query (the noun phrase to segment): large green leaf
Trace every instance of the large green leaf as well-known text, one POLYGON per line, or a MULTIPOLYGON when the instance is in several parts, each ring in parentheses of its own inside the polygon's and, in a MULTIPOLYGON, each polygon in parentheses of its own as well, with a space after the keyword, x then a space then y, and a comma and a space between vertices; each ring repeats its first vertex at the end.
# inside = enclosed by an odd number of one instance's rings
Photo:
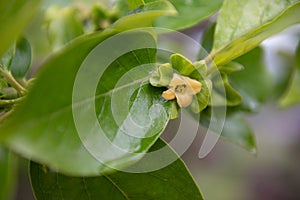
POLYGON ((39 4, 40 0, 1 0, 0 3, 0 44, 1 42, 0 51, 0 56, 6 51, 22 32, 26 25, 30 20, 33 16, 39 4))
MULTIPOLYGON (((127 74, 129 83, 117 84, 118 79, 126 72, 132 70, 139 65, 154 62, 155 55, 155 42, 151 34, 140 31, 136 33, 128 33, 127 37, 117 36, 117 42, 110 44, 106 42, 99 51, 93 50, 94 54, 89 55, 94 59, 87 59, 84 64, 84 60, 94 47, 107 38, 125 29, 121 22, 127 23, 127 19, 122 19, 117 26, 104 32, 85 36, 73 41, 70 45, 60 51, 44 64, 26 98, 15 110, 11 117, 0 125, 1 134, 0 139, 9 147, 26 157, 48 165, 62 172, 73 175, 94 175, 109 170, 106 164, 110 163, 110 167, 120 167, 128 165, 141 158, 143 154, 155 141, 168 121, 168 112, 155 105, 162 105, 161 91, 152 89, 148 86, 146 73, 153 69, 154 65, 148 65, 147 71, 143 70, 127 74), (74 111, 85 113, 94 108, 99 116, 103 130, 87 127, 83 131, 85 135, 78 135, 73 116, 74 111), (72 99, 75 79, 82 63, 91 68, 83 73, 88 75, 82 84, 79 99, 72 99), (142 129, 137 129, 133 134, 139 130, 141 138, 133 139, 125 131, 134 130, 134 126, 129 126, 130 117, 139 112, 135 119, 142 123, 149 123, 142 129), (93 77, 105 69, 106 64, 111 66, 98 84, 100 88, 97 92, 97 108, 94 104, 95 91, 89 85, 93 77), (115 148, 116 152, 106 149, 105 140, 100 139, 107 136, 122 148, 126 148, 121 153, 115 148), (118 105, 124 105, 123 101, 130 102, 129 107, 120 107, 119 121, 115 122, 110 114, 114 114, 111 108, 118 108, 118 105), (101 154, 102 163, 95 159, 87 149, 87 145, 94 145, 101 154), (112 64, 110 59, 113 55, 115 60, 124 53, 128 53, 112 64), (118 96, 112 107, 110 103, 113 95, 118 96), (127 52, 128 48, 141 50, 127 52), (125 120, 124 125, 120 124, 120 120, 125 120), (132 91, 136 88, 132 94, 125 92, 132 91), (84 145, 79 137, 86 142, 84 145), (111 90, 116 85, 118 89, 111 90), (100 113, 106 113, 107 118, 100 113), (102 160, 104 156, 106 161, 102 160)), ((143 22, 135 25, 141 28, 155 18, 145 18, 143 22)), ((95 113, 88 115, 83 115, 86 123, 90 122, 90 117, 94 117, 95 113)), ((162 104, 168 107, 168 103, 162 104)), ((147 11, 144 16, 148 16, 147 11)), ((140 16, 144 14, 139 12, 140 16)))
POLYGON ((5 149, 1 147, 0 148, 0 175, 1 179, 0 184, 0 200, 5 200, 12 199, 12 193, 14 189, 15 184, 14 183, 16 178, 17 166, 16 157, 9 152, 5 149))
MULTIPOLYGON (((39 165, 35 163, 31 162, 30 167, 30 174, 34 192, 37 199, 51 200, 52 199, 58 200, 62 199, 67 200, 80 200, 91 199, 89 200, 104 199, 114 199, 112 200, 125 199, 135 200, 144 199, 188 199, 199 200, 203 199, 201 194, 195 183, 181 159, 177 160, 167 167, 152 172, 144 173, 132 173, 118 172, 109 175, 94 177, 68 177, 50 170, 45 166, 39 165)), ((163 148, 162 147, 166 144, 160 140, 158 140, 151 150, 163 148)), ((168 150, 172 156, 178 156, 169 148, 168 150)), ((158 158, 157 162, 160 162, 158 158)))
POLYGON ((169 103, 164 103, 160 96, 162 91, 153 89, 148 83, 149 71, 154 70, 154 65, 149 65, 140 71, 136 70, 126 76, 125 73, 141 65, 154 62, 155 56, 155 50, 150 50, 149 46, 155 47, 155 42, 149 33, 131 33, 114 42, 121 45, 122 40, 130 43, 122 45, 127 47, 147 48, 130 52, 115 60, 104 73, 100 80, 96 93, 90 80, 100 78, 96 74, 104 70, 111 52, 120 53, 125 50, 120 46, 120 51, 113 50, 114 45, 107 44, 98 51, 94 50, 86 62, 89 71, 83 73, 84 82, 79 85, 80 94, 72 100, 73 90, 76 75, 82 61, 92 46, 104 38, 104 35, 97 35, 81 38, 48 62, 40 73, 28 96, 16 110, 12 118, 0 127, 3 132, 1 136, 6 144, 26 157, 46 164, 68 174, 85 175, 97 174, 109 170, 106 165, 113 167, 120 167, 128 165, 140 158, 155 141, 166 125, 169 117, 167 111, 156 106, 162 104, 168 107, 169 103), (95 129, 95 123, 92 119, 95 114, 93 108, 97 114, 101 127, 95 129), (102 163, 98 162, 90 153, 96 152, 102 163), (74 112, 79 116, 84 116, 84 119, 73 118, 74 112), (123 82, 119 82, 122 76, 126 77, 123 82), (96 95, 96 105, 95 107, 93 95, 96 95), (86 148, 92 148, 89 153, 86 148), (106 137, 112 141, 106 141, 106 137), (84 143, 80 139, 84 140, 84 143))
POLYGON ((269 0, 270 1, 260 0, 251 1, 247 0, 225 0, 218 19, 215 33, 213 49, 211 55, 215 57, 214 62, 215 60, 216 65, 221 65, 226 63, 254 48, 265 39, 291 25, 300 22, 300 3, 293 1, 269 0))

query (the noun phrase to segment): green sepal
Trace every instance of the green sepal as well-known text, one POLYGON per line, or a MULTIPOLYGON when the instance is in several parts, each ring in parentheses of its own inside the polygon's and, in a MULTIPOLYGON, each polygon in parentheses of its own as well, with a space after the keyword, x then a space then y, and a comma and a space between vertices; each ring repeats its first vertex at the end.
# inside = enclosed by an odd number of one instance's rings
POLYGON ((188 76, 196 69, 194 65, 186 58, 183 55, 179 54, 175 53, 177 54, 172 54, 170 58, 171 58, 171 62, 173 69, 174 69, 180 74, 186 76, 188 76))
POLYGON ((244 69, 244 66, 242 64, 235 62, 230 62, 226 64, 221 66, 220 68, 219 66, 219 71, 222 73, 228 74, 228 75, 233 73, 236 72, 240 71, 244 69))
POLYGON ((175 102, 177 101, 173 101, 171 102, 170 115, 170 119, 175 119, 179 117, 178 109, 179 110, 180 109, 177 103, 175 102))
POLYGON ((198 113, 205 109, 208 105, 210 100, 212 89, 212 83, 210 79, 206 78, 205 79, 201 79, 200 82, 202 84, 201 91, 195 95, 194 94, 193 100, 191 105, 191 109, 194 113, 198 113))
POLYGON ((214 98, 214 100, 213 101, 209 103, 209 105, 216 106, 236 106, 241 104, 242 102, 242 97, 237 90, 232 87, 230 83, 226 74, 221 74, 222 78, 222 79, 215 80, 213 86, 212 95, 214 98), (224 93, 223 91, 225 91, 225 95, 224 93))
POLYGON ((157 87, 164 87, 168 86, 173 76, 173 70, 170 64, 168 63, 166 63, 159 66, 158 65, 157 71, 152 74, 149 80, 151 85, 157 87))
POLYGON ((199 79, 199 74, 200 74, 202 79, 207 76, 207 66, 204 60, 199 60, 201 61, 194 62, 193 65, 195 68, 195 69, 190 75, 190 77, 195 79, 199 79))

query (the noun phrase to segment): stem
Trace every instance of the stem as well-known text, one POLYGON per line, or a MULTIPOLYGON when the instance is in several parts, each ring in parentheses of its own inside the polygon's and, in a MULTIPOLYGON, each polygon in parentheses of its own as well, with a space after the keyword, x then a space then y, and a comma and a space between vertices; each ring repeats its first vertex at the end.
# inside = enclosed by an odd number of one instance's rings
POLYGON ((7 117, 12 113, 12 110, 8 110, 10 111, 4 111, 1 113, 0 114, 0 123, 7 117))
POLYGON ((4 107, 12 105, 20 101, 21 99, 22 101, 22 98, 18 98, 16 99, 0 99, 0 107, 3 107, 4 105, 4 107))
POLYGON ((0 71, 3 76, 12 87, 14 87, 23 97, 27 92, 27 90, 17 81, 16 80, 9 71, 8 71, 4 69, 0 66, 0 71))

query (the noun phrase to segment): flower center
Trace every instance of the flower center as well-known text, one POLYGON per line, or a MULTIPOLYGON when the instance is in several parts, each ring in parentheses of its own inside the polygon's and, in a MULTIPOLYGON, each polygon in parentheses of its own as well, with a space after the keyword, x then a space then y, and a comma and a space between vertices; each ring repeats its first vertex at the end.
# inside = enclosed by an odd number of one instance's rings
POLYGON ((184 93, 186 90, 187 85, 185 84, 181 84, 183 85, 177 85, 175 88, 175 92, 178 93, 184 93))

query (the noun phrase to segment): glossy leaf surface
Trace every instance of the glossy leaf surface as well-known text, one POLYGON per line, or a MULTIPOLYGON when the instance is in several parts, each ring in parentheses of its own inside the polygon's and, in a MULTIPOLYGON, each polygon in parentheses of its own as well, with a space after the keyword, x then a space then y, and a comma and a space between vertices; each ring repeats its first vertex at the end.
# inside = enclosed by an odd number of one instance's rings
MULTIPOLYGON (((48 62, 44 64, 33 85, 27 97, 16 109, 11 118, 0 125, 0 131, 6 134, 1 134, 0 139, 7 145, 15 151, 26 157, 39 162, 45 163, 51 167, 68 174, 77 175, 93 175, 101 173, 108 170, 106 165, 96 160, 88 151, 80 139, 75 126, 72 109, 72 104, 79 105, 74 109, 80 111, 85 111, 85 108, 91 108, 79 102, 72 102, 73 89, 77 71, 86 57, 91 51, 97 45, 107 38, 126 28, 120 20, 117 27, 124 27, 121 29, 110 29, 104 32, 85 36, 73 41, 72 43, 52 57, 48 62)), ((96 112, 101 119, 101 110, 108 112, 112 110, 110 106, 110 92, 104 93, 113 88, 120 77, 126 72, 140 65, 155 61, 155 42, 149 33, 140 34, 134 35, 136 38, 129 36, 132 45, 139 45, 140 51, 127 54, 111 65, 110 69, 117 69, 107 71, 108 75, 113 73, 114 77, 108 76, 99 82, 99 89, 97 94, 96 112)), ((115 136, 125 136, 125 134, 121 134, 120 124, 116 124, 109 116, 101 122, 107 134, 103 135, 104 132, 96 133, 109 138, 118 138, 118 142, 124 142, 126 151, 129 147, 139 154, 131 156, 131 154, 125 151, 126 155, 115 154, 109 153, 107 159, 113 162, 114 167, 120 167, 128 165, 141 158, 143 153, 153 144, 168 121, 168 113, 162 108, 160 113, 154 109, 151 116, 153 120, 151 126, 156 127, 145 132, 140 132, 142 136, 148 135, 145 140, 134 140, 131 142, 115 136), (109 122, 106 127, 104 121, 109 122)), ((124 119, 126 114, 140 110, 146 110, 150 109, 152 104, 156 104, 160 100, 161 91, 147 87, 147 76, 133 82, 134 84, 129 86, 139 86, 131 96, 128 96, 124 93, 119 100, 129 101, 132 110, 120 110, 120 119, 124 119), (141 101, 145 99, 148 101, 141 101)), ((98 72, 106 68, 102 65, 108 54, 113 55, 111 52, 117 53, 114 46, 110 46, 101 54, 96 55, 94 70, 98 72)), ((92 105, 95 93, 91 96, 87 96, 80 99, 92 105)), ((149 23, 153 18, 150 18, 135 26, 139 27, 149 23)), ((140 120, 145 123, 150 117, 146 114, 140 120)), ((87 129, 86 135, 93 134, 95 129, 87 129)), ((121 94, 122 89, 126 89, 127 85, 122 85, 117 91, 121 94)), ((137 77, 141 78, 141 74, 137 73, 128 81, 137 77)), ((81 95, 87 94, 87 88, 83 88, 81 95)), ((100 141, 94 138, 90 138, 90 142, 100 141)), ((105 148, 101 143, 95 146, 105 148)), ((128 47, 127 42, 125 46, 123 39, 123 46, 128 47)), ((127 19, 122 19, 125 24, 127 19)), ((85 80, 91 80, 90 76, 85 80)), ((118 106, 118 101, 114 103, 118 106)), ((90 81, 84 81, 88 84, 90 81)), ((139 117, 143 114, 140 112, 139 117)))
POLYGON ((254 48, 265 39, 291 25, 300 22, 300 3, 295 1, 283 1, 273 0, 269 1, 261 0, 252 1, 244 0, 226 0, 223 5, 217 22, 212 53, 211 54, 215 57, 214 62, 218 65, 222 65, 247 52, 254 48))
MULTIPOLYGON (((68 177, 50 170, 45 166, 39 165, 35 163, 31 162, 30 169, 31 180, 36 198, 39 200, 43 199, 44 200, 71 200, 75 199, 80 200, 91 199, 89 200, 104 199, 128 199, 132 200, 147 199, 185 199, 187 200, 192 199, 199 200, 203 199, 201 194, 195 183, 181 159, 180 158, 168 166, 159 170, 147 173, 134 173, 116 172, 116 173, 103 176, 93 177, 68 177)), ((158 149, 164 146, 166 144, 159 139, 151 149, 151 150, 158 149)), ((168 151, 174 156, 178 156, 170 149, 168 151)))

